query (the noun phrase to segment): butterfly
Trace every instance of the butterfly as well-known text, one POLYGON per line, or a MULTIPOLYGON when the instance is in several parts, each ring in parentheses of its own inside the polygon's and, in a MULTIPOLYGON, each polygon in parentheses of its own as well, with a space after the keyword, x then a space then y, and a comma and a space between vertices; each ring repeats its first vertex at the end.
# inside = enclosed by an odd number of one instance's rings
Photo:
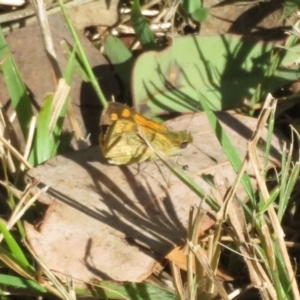
POLYGON ((109 102, 108 106, 102 112, 100 124, 101 129, 100 140, 100 147, 105 158, 107 158, 109 163, 119 165, 123 165, 158 159, 157 154, 145 143, 145 138, 150 142, 154 149, 160 151, 166 155, 171 156, 176 154, 178 150, 186 148, 193 141, 191 133, 184 131, 172 132, 164 125, 151 120, 139 114, 132 108, 117 102, 109 102), (140 135, 141 131, 144 138, 140 135))

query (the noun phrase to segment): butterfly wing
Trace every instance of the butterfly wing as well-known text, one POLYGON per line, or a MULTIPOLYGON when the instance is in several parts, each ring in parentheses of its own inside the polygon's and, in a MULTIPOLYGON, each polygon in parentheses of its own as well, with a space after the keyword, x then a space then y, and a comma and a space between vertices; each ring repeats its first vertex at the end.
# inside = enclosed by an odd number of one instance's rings
POLYGON ((180 132, 170 132, 167 127, 162 124, 153 121, 138 114, 132 109, 122 104, 115 102, 110 102, 108 106, 104 110, 101 117, 101 122, 100 147, 104 156, 108 159, 110 163, 120 165, 157 159, 157 155, 155 153, 147 144, 139 134, 139 130, 141 130, 148 141, 152 143, 153 147, 169 156, 174 155, 179 149, 184 148, 190 143, 192 142, 191 134, 184 131, 180 132))

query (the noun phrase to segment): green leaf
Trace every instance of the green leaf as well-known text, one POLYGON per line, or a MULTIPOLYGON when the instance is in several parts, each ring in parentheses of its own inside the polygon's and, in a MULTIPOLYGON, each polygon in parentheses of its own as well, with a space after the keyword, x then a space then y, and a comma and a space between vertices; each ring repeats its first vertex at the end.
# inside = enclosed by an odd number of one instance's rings
POLYGON ((273 191, 272 192, 269 199, 267 199, 266 203, 263 199, 259 204, 260 205, 259 209, 259 214, 265 214, 269 208, 271 204, 272 205, 273 204, 277 197, 279 193, 279 189, 278 188, 273 191))
POLYGON ((190 15, 194 21, 198 22, 202 22, 206 20, 209 15, 209 11, 207 8, 203 8, 202 5, 202 1, 196 0, 183 0, 182 3, 182 7, 188 15, 190 15))
POLYGON ((209 9, 205 8, 200 8, 195 11, 191 13, 191 16, 193 20, 200 23, 201 22, 203 22, 208 18, 209 14, 209 9))
POLYGON ((300 0, 286 0, 284 3, 284 8, 282 16, 282 19, 286 19, 290 17, 292 14, 296 12, 300 5, 300 0))
POLYGON ((39 293, 47 293, 47 290, 37 283, 32 280, 27 280, 29 279, 22 278, 15 276, 10 275, 0 274, 0 284, 14 287, 19 288, 23 288, 27 289, 34 290, 39 293))
POLYGON ((285 211, 287 207, 290 202, 291 196, 293 192, 295 189, 294 188, 298 181, 300 170, 300 162, 296 162, 293 166, 288 165, 291 169, 288 179, 286 183, 285 189, 284 191, 280 191, 281 193, 280 202, 278 208, 278 216, 279 220, 282 220, 285 211))
POLYGON ((125 92, 124 99, 130 96, 131 76, 134 60, 132 54, 119 38, 109 35, 106 39, 104 46, 105 52, 109 59, 111 63, 112 63, 117 74, 122 81, 124 85, 124 94, 125 92))
POLYGON ((131 16, 131 21, 138 39, 141 43, 144 50, 152 50, 157 49, 155 42, 154 36, 146 19, 142 14, 139 0, 134 0, 132 7, 131 16))
MULTIPOLYGON (((219 36, 194 36, 174 38, 171 46, 162 52, 148 52, 141 55, 134 65, 132 89, 135 106, 139 112, 150 118, 166 111, 185 112, 195 111, 200 108, 199 95, 203 95, 211 110, 224 110, 239 107, 245 99, 250 99, 263 79, 270 63, 271 54, 274 44, 255 41, 232 35, 223 35, 219 36)), ((284 65, 287 59, 286 57, 274 74, 266 79, 268 92, 298 78, 298 66, 284 65)), ((285 52, 287 57, 290 52, 285 52)))
POLYGON ((38 116, 37 123, 36 148, 37 146, 37 163, 39 164, 46 161, 53 156, 53 143, 54 143, 52 135, 49 130, 51 117, 52 115, 53 94, 49 94, 44 100, 44 104, 38 116))
POLYGON ((18 262, 24 270, 25 269, 32 271, 32 268, 25 256, 22 250, 14 238, 11 234, 7 229, 5 225, 1 219, 0 220, 0 232, 3 234, 4 238, 4 239, 10 250, 12 255, 13 255, 14 259, 18 261, 18 262))
POLYGON ((94 294, 97 298, 104 299, 123 299, 146 300, 144 299, 151 300, 158 300, 156 299, 165 300, 173 300, 178 299, 176 294, 158 286, 146 283, 119 282, 113 282, 105 281, 95 285, 93 290, 94 294))
POLYGON ((4 77, 5 82, 11 99, 12 104, 15 109, 21 128, 23 134, 26 139, 30 122, 33 115, 33 111, 31 105, 31 100, 28 95, 26 87, 21 77, 17 67, 8 47, 8 45, 4 36, 0 25, 0 55, 1 67, 4 77))
POLYGON ((298 41, 298 43, 288 47, 283 50, 287 52, 281 62, 281 65, 287 68, 293 66, 293 64, 299 64, 300 50, 300 44, 298 41))
POLYGON ((68 58, 69 62, 65 72, 64 77, 69 85, 71 85, 72 74, 75 67, 78 72, 79 72, 81 77, 83 81, 88 82, 90 82, 90 79, 88 73, 83 64, 76 50, 76 44, 74 48, 66 41, 62 41, 61 44, 65 54, 68 58))
POLYGON ((35 166, 44 162, 53 156, 54 140, 52 134, 50 134, 49 130, 52 111, 53 94, 49 94, 44 100, 44 104, 38 115, 36 127, 36 134, 34 142, 34 146, 28 161, 35 166))
POLYGON ((201 9, 202 5, 202 1, 196 0, 182 0, 182 6, 186 13, 190 15, 197 11, 197 10, 201 9))

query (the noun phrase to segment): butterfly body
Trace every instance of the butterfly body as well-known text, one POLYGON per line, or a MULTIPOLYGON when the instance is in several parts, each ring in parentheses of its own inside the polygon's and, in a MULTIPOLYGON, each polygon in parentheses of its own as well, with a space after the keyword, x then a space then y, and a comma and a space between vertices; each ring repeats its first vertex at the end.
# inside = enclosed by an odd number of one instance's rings
POLYGON ((154 160, 158 158, 155 152, 148 146, 143 137, 139 134, 139 130, 143 132, 144 137, 152 144, 155 149, 164 153, 169 156, 175 155, 177 151, 185 147, 192 142, 192 135, 186 131, 172 132, 164 125, 148 119, 137 113, 131 108, 116 102, 110 102, 107 108, 104 109, 101 119, 101 124, 100 147, 104 156, 110 163, 118 165, 136 163, 150 160, 154 160))

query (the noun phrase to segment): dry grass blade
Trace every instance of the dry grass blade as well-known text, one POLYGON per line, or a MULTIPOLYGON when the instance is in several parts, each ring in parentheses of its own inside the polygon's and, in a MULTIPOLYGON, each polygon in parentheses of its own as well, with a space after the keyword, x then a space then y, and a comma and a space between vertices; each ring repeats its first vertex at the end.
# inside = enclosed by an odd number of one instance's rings
MULTIPOLYGON (((220 254, 220 246, 218 242, 221 230, 215 230, 214 236, 211 236, 204 251, 199 244, 199 236, 201 229, 202 221, 207 212, 201 208, 201 203, 195 212, 195 207, 191 207, 189 218, 188 237, 186 252, 188 256, 187 264, 187 278, 188 282, 187 287, 188 300, 214 297, 217 293, 224 299, 229 299, 227 293, 218 278, 217 280, 218 269, 220 254), (198 255, 201 256, 199 259, 198 255), (194 273, 194 268, 195 270, 195 276, 194 273)), ((221 221, 217 226, 221 229, 222 225, 221 221)))
POLYGON ((172 275, 174 282, 175 287, 180 300, 184 300, 186 299, 185 297, 184 288, 181 276, 180 270, 175 263, 171 261, 170 266, 171 264, 171 269, 172 275))
MULTIPOLYGON (((19 147, 19 144, 9 120, 6 116, 6 113, 1 108, 0 113, 0 136, 8 141, 8 143, 12 143, 18 147, 19 147)), ((2 159, 2 160, 6 160, 8 168, 11 173, 15 173, 16 171, 16 167, 15 167, 11 153, 9 151, 5 151, 5 147, 4 146, 0 144, 0 155, 2 159)))
MULTIPOLYGON (((273 108, 270 103, 273 103, 273 99, 270 95, 266 101, 261 114, 258 120, 257 128, 249 144, 249 149, 248 154, 244 161, 241 169, 237 176, 233 185, 227 194, 224 200, 224 204, 217 216, 218 220, 225 220, 228 214, 235 234, 235 239, 238 245, 248 267, 252 283, 259 289, 264 299, 276 299, 276 292, 264 268, 256 257, 254 245, 247 233, 246 226, 246 222, 244 218, 244 213, 242 209, 235 199, 235 193, 248 164, 255 162, 256 164, 256 168, 257 182, 261 185, 265 183, 258 158, 252 154, 256 152, 257 143, 260 137, 260 134, 266 123, 273 108)), ((271 240, 270 235, 264 229, 265 242, 270 245, 271 240)), ((266 194, 267 190, 265 185, 263 188, 266 194)), ((268 253, 273 256, 271 247, 269 249, 272 253, 268 253)))
POLYGON ((65 79, 61 78, 59 80, 58 86, 54 95, 53 99, 52 110, 52 114, 49 126, 49 132, 52 132, 56 124, 60 114, 62 108, 65 103, 68 96, 70 90, 70 86, 65 82, 65 79))
POLYGON ((251 281, 260 291, 265 299, 277 299, 276 292, 263 267, 261 264, 263 263, 257 257, 255 253, 255 248, 253 242, 248 234, 246 226, 246 222, 243 210, 240 203, 235 199, 231 204, 228 214, 231 223, 234 230, 236 243, 238 246, 248 268, 251 281))
POLYGON ((22 155, 23 154, 20 154, 18 150, 17 150, 5 139, 1 136, 0 135, 0 140, 3 144, 11 153, 14 156, 29 169, 31 169, 33 168, 22 155))
POLYGON ((38 18, 41 29, 43 36, 47 54, 51 63, 56 76, 56 81, 57 79, 62 77, 62 73, 60 69, 54 47, 53 40, 52 40, 50 28, 47 16, 45 5, 43 0, 31 0, 32 5, 35 7, 37 16, 38 18))
MULTIPOLYGON (((191 251, 190 247, 187 247, 185 252, 187 252, 187 268, 188 290, 188 299, 196 299, 197 292, 197 288, 195 287, 194 268, 196 269, 196 277, 197 285, 204 286, 203 277, 204 279, 205 272, 201 265, 195 264, 195 254, 191 251)), ((200 202, 198 209, 195 213, 195 207, 191 207, 189 217, 188 236, 188 240, 194 244, 198 244, 199 236, 201 229, 201 223, 203 219, 207 212, 207 211, 201 208, 202 206, 200 202)))
MULTIPOLYGON (((47 54, 50 61, 55 74, 55 78, 56 82, 59 81, 57 91, 56 89, 55 98, 53 104, 53 113, 51 121, 50 129, 53 130, 62 107, 66 100, 70 89, 65 82, 63 83, 62 74, 57 58, 55 51, 48 20, 45 6, 43 0, 32 0, 32 3, 35 8, 41 28, 43 36, 47 54)), ((79 149, 86 148, 81 130, 75 117, 74 111, 71 105, 68 105, 67 109, 67 113, 72 127, 75 133, 76 141, 79 141, 78 146, 79 149)))
MULTIPOLYGON (((258 158, 257 149, 257 144, 260 138, 261 132, 264 128, 271 112, 275 106, 275 100, 269 95, 267 98, 259 118, 256 131, 254 132, 253 136, 248 145, 248 156, 245 160, 241 171, 238 175, 235 182, 235 186, 233 186, 226 199, 225 205, 220 212, 222 211, 224 219, 228 214, 236 236, 237 243, 248 267, 252 283, 260 290, 261 294, 264 299, 277 299, 277 294, 274 287, 267 274, 264 267, 257 258, 255 252, 254 243, 250 238, 247 233, 245 226, 244 214, 238 202, 233 200, 236 188, 236 187, 247 164, 251 163, 254 169, 259 188, 262 193, 265 203, 267 202, 270 197, 265 181, 263 172, 258 158)), ((273 206, 270 204, 268 211, 274 229, 278 237, 281 253, 284 258, 284 262, 289 274, 289 279, 291 283, 294 295, 294 299, 299 299, 299 296, 294 274, 289 258, 283 238, 284 235, 275 211, 273 206)), ((275 272, 277 269, 272 242, 271 234, 262 217, 261 236, 263 237, 268 260, 268 264, 272 272, 275 272)))
POLYGON ((216 276, 211 268, 210 263, 207 258, 207 256, 205 252, 199 245, 194 245, 191 241, 187 241, 190 248, 193 252, 205 271, 206 275, 214 284, 217 289, 218 292, 222 298, 222 299, 229 300, 229 298, 224 288, 221 284, 217 279, 216 276))
MULTIPOLYGON (((35 116, 33 116, 31 120, 29 128, 28 135, 25 148, 23 157, 27 160, 30 154, 31 148, 32 150, 32 145, 34 137, 36 123, 37 121, 37 117, 35 116)), ((24 170, 25 167, 23 163, 21 166, 21 170, 24 170)))
POLYGON ((227 199, 225 204, 221 211, 223 211, 223 220, 225 220, 228 214, 232 227, 233 227, 235 236, 234 239, 239 247, 240 251, 244 258, 245 262, 247 265, 251 281, 260 291, 265 299, 276 299, 276 293, 264 269, 261 265, 255 254, 255 250, 251 240, 247 232, 246 226, 246 222, 243 210, 240 203, 236 200, 233 193, 236 189, 240 179, 242 175, 242 172, 245 168, 247 164, 247 160, 245 160, 241 172, 237 176, 235 184, 231 189, 231 193, 227 193, 232 197, 227 199))
POLYGON ((24 278, 32 280, 35 280, 34 275, 35 274, 30 274, 27 272, 18 264, 8 256, 0 250, 0 260, 1 260, 9 267, 17 273, 24 277, 24 278))
MULTIPOLYGON (((255 253, 255 249, 252 245, 252 243, 246 229, 246 222, 244 218, 244 213, 237 201, 234 201, 235 197, 234 197, 236 189, 241 177, 249 163, 251 155, 249 150, 248 155, 244 161, 242 168, 237 176, 234 184, 225 200, 225 204, 220 213, 222 213, 224 219, 228 213, 235 234, 237 243, 248 267, 249 272, 252 283, 259 289, 264 299, 276 299, 276 292, 262 265, 257 258, 255 253)), ((258 120, 258 124, 249 145, 255 145, 251 141, 256 141, 255 148, 260 137, 260 132, 264 127, 271 111, 270 104, 273 101, 270 96, 267 99, 261 114, 258 120)), ((257 183, 264 182, 264 178, 257 178, 257 183)), ((259 161, 257 159, 257 168, 261 169, 259 161)), ((266 234, 265 238, 269 240, 266 234)))
POLYGON ((10 191, 15 197, 20 198, 22 197, 23 192, 19 190, 14 186, 8 182, 5 182, 0 180, 0 185, 4 187, 10 191))
MULTIPOLYGON (((18 222, 25 213, 31 206, 41 195, 47 191, 48 187, 48 186, 45 187, 39 190, 34 196, 29 199, 28 200, 29 195, 32 190, 38 183, 39 182, 35 182, 27 187, 24 192, 18 204, 15 208, 11 216, 6 225, 6 228, 9 230, 18 222)), ((0 244, 3 239, 3 235, 1 233, 0 236, 0 244)))
MULTIPOLYGON (((253 166, 258 184, 263 197, 263 199, 266 203, 270 197, 264 178, 263 174, 261 171, 260 165, 258 162, 258 155, 256 151, 257 144, 260 137, 260 133, 264 127, 271 112, 271 110, 275 108, 275 102, 273 98, 269 95, 266 100, 266 102, 261 113, 258 124, 257 129, 248 145, 249 151, 249 159, 253 166)), ((281 254, 284 260, 284 264, 288 273, 289 279, 291 283, 291 287, 293 294, 295 300, 299 300, 300 296, 295 276, 289 257, 285 243, 284 238, 284 233, 282 229, 278 218, 273 205, 271 204, 268 209, 268 213, 273 227, 276 234, 278 243, 280 248, 281 254)), ((267 240, 270 240, 270 233, 267 233, 266 230, 264 232, 266 235, 267 240)), ((271 251, 271 248, 268 249, 271 251)))

